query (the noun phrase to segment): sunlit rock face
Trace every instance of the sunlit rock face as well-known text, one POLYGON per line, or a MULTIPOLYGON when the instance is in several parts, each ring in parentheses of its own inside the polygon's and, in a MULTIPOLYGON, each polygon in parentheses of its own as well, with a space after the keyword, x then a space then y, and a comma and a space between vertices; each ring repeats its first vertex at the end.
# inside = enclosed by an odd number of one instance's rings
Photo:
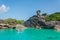
POLYGON ((56 24, 54 28, 55 30, 60 31, 60 25, 58 24, 59 25, 56 24))
POLYGON ((37 14, 31 17, 26 21, 25 21, 24 25, 27 27, 38 27, 47 26, 43 20, 42 19, 40 15, 40 10, 39 10, 36 12, 37 14))

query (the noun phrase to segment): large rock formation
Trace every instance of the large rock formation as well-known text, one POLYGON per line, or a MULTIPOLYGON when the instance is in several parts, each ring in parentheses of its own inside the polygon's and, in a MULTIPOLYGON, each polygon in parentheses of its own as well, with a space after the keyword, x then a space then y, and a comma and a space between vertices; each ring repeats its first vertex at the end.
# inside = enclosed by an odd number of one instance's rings
POLYGON ((40 12, 42 11, 39 10, 36 12, 37 14, 31 17, 26 21, 25 21, 24 25, 27 27, 33 27, 40 28, 38 27, 49 29, 54 29, 59 28, 60 29, 60 21, 51 21, 45 22, 45 17, 40 15, 40 12), (59 25, 59 26, 55 26, 58 25, 59 25))
POLYGON ((44 17, 41 17, 40 15, 40 11, 39 9, 36 13, 38 14, 31 17, 26 21, 25 21, 24 25, 27 27, 33 27, 40 28, 38 27, 48 26, 45 24, 44 17))

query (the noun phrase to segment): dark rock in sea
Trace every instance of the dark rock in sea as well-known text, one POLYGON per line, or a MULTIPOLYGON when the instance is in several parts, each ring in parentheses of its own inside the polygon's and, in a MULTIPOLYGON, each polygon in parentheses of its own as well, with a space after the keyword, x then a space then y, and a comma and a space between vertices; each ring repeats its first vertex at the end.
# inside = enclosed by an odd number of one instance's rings
POLYGON ((54 29, 54 26, 44 26, 41 28, 46 29, 54 29))
POLYGON ((46 26, 44 18, 45 20, 45 18, 40 16, 40 11, 38 9, 37 13, 38 14, 31 17, 26 21, 25 21, 24 25, 27 27, 33 27, 37 28, 42 27, 42 29, 45 25, 47 28, 47 24, 46 26))
POLYGON ((16 29, 16 27, 13 27, 13 29, 16 29))

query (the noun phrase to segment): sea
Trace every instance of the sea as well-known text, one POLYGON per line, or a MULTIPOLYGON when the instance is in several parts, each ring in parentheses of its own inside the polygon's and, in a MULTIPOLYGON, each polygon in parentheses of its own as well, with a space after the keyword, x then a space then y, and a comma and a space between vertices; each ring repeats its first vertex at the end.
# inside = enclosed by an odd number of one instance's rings
POLYGON ((0 29, 0 40, 60 40, 60 32, 52 29, 39 29, 33 28, 29 28, 27 29, 26 29, 22 31, 19 30, 19 31, 15 29, 0 29))

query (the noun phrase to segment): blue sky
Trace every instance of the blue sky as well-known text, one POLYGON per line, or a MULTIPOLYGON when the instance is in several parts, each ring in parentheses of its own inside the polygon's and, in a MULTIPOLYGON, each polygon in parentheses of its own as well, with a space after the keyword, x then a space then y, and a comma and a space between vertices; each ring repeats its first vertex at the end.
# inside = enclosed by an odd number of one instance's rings
POLYGON ((17 19, 26 20, 30 17, 36 14, 36 10, 41 10, 41 15, 42 13, 46 13, 50 14, 56 12, 60 12, 60 0, 0 0, 0 19, 4 19, 11 18, 17 19))

